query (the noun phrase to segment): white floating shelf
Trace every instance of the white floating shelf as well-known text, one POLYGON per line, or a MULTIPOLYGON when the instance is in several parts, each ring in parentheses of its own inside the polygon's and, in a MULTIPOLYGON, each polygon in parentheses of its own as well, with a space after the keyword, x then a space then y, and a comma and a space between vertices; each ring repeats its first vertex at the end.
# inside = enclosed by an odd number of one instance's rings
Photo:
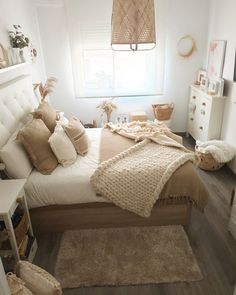
POLYGON ((0 70, 0 74, 7 73, 5 72, 14 71, 12 70, 18 69, 24 66, 28 65, 28 63, 24 62, 25 63, 21 63, 14 65, 1 69, 0 70))

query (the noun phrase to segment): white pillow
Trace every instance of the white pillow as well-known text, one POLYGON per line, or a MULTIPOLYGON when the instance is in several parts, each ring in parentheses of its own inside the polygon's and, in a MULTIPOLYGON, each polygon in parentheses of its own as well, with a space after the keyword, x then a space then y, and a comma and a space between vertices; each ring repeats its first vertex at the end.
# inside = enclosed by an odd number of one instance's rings
POLYGON ((0 151, 0 155, 1 163, 2 161, 5 165, 6 172, 9 178, 20 179, 27 178, 31 172, 33 167, 22 144, 17 140, 13 137, 12 136, 6 144, 0 151))
POLYGON ((74 163, 76 161, 77 155, 76 151, 72 143, 66 134, 60 123, 57 123, 57 125, 55 129, 53 134, 50 137, 48 141, 52 150, 56 157, 58 161, 63 167, 67 167, 74 163))

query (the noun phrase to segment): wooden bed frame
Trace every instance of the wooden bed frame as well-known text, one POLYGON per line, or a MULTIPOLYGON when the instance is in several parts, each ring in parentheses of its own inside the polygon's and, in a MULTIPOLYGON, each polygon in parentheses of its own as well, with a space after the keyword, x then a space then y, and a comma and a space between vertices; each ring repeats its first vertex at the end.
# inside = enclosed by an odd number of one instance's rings
POLYGON ((35 233, 58 232, 62 232, 66 230, 72 230, 86 228, 122 227, 133 226, 171 225, 175 224, 188 225, 190 220, 192 204, 188 199, 180 200, 167 204, 166 200, 159 200, 153 208, 151 216, 148 218, 144 218, 109 203, 91 203, 71 205, 59 205, 36 208, 30 210, 31 219, 35 233))

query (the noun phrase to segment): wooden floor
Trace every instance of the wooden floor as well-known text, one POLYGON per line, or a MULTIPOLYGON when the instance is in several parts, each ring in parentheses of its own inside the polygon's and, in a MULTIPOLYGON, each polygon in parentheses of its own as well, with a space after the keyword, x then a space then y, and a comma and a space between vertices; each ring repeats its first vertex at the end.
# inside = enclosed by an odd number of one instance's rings
MULTIPOLYGON (((169 295, 232 295, 236 281, 236 242, 227 230, 227 226, 230 212, 230 203, 232 190, 236 185, 236 177, 227 167, 223 167, 222 169, 216 172, 207 173, 201 170, 197 170, 209 191, 210 195, 210 199, 204 215, 194 209, 192 215, 190 226, 186 229, 191 245, 200 267, 204 276, 203 280, 199 282, 167 284, 118 287, 102 287, 88 288, 68 289, 63 292, 64 295, 96 295, 104 295, 108 294, 121 295, 144 295, 152 294, 169 295)), ((61 234, 47 234, 38 237, 39 248, 34 263, 53 273, 58 249, 60 242, 61 234)), ((184 144, 190 147, 192 144, 191 139, 186 139, 184 144)))

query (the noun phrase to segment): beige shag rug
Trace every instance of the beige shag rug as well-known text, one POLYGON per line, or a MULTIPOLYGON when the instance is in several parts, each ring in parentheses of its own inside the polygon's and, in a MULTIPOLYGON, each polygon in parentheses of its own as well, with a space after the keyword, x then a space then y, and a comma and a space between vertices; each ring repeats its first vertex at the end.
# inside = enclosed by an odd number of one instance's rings
POLYGON ((137 227, 121 228, 99 229, 87 229, 75 231, 67 231, 63 234, 57 259, 55 270, 55 275, 61 284, 63 288, 73 288, 85 286, 101 286, 108 285, 112 286, 145 284, 154 283, 167 283, 189 281, 197 281, 202 279, 202 275, 191 248, 189 244, 188 239, 182 226, 162 226, 160 227, 137 227))

